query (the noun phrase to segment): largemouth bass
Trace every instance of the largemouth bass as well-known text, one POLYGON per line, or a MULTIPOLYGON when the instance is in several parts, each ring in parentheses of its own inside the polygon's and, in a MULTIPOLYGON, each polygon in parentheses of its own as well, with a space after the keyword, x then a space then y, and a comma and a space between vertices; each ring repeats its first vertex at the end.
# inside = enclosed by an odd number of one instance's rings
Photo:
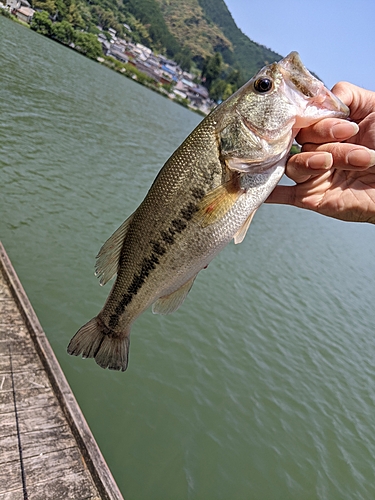
POLYGON ((117 274, 116 279, 103 308, 98 315, 82 327, 71 340, 68 349, 69 354, 95 359, 101 367, 124 371, 128 364, 130 331, 133 321, 152 304, 154 313, 170 314, 181 305, 189 291, 197 274, 233 239, 236 244, 243 240, 256 210, 265 200, 282 177, 290 148, 297 131, 326 117, 348 117, 349 109, 305 68, 295 51, 279 62, 264 67, 247 83, 206 117, 171 156, 160 171, 144 200, 136 210, 105 243, 97 255, 96 272, 102 286, 117 274))

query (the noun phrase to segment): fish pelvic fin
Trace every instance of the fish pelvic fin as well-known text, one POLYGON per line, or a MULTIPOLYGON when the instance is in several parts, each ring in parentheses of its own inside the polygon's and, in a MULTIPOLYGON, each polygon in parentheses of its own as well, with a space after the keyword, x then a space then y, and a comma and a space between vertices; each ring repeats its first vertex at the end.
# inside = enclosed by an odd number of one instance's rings
POLYGON ((112 235, 102 246, 96 258, 95 274, 100 280, 100 285, 104 285, 111 280, 118 270, 122 247, 126 235, 134 215, 133 213, 112 235))
POLYGON ((152 312, 155 314, 167 315, 172 313, 178 309, 182 305, 193 284, 196 277, 196 274, 195 276, 174 292, 168 295, 161 297, 153 304, 152 308, 152 312))
POLYGON ((126 371, 128 364, 128 360, 130 340, 130 330, 124 334, 120 336, 114 333, 108 333, 108 328, 96 317, 95 317, 79 329, 70 342, 67 349, 68 354, 77 356, 82 355, 83 358, 94 358, 96 362, 100 367, 120 371, 126 371))
POLYGON ((236 233, 234 236, 234 243, 237 244, 241 243, 245 237, 253 218, 256 212, 256 208, 253 212, 251 212, 244 223, 236 233))
POLYGON ((201 220, 201 225, 205 227, 218 221, 223 218, 226 214, 232 208, 239 198, 245 191, 240 185, 239 176, 235 175, 229 181, 225 182, 207 194, 200 203, 198 211, 195 217, 201 220))

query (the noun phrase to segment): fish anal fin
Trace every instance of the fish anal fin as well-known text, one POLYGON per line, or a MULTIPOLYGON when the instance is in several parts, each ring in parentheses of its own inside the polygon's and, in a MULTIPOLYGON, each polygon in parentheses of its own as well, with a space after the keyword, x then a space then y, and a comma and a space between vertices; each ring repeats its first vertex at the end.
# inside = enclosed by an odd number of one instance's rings
POLYGON ((69 354, 77 356, 82 355, 83 358, 95 358, 96 363, 103 368, 107 368, 120 371, 125 371, 128 365, 128 359, 130 339, 130 330, 121 334, 108 333, 108 328, 104 326, 97 316, 79 329, 69 343, 67 350, 69 354))
POLYGON ((194 276, 176 291, 168 295, 161 297, 156 301, 154 303, 152 307, 152 312, 155 314, 160 314, 165 315, 170 314, 177 310, 181 306, 189 292, 194 282, 196 276, 194 276))
POLYGON ((195 216, 201 220, 201 225, 205 227, 218 221, 223 218, 226 214, 233 206, 244 192, 244 190, 240 187, 238 175, 233 177, 233 178, 214 189, 205 196, 200 203, 198 212, 195 216))
POLYGON ((133 213, 112 235, 102 246, 96 258, 95 272, 95 276, 99 277, 101 286, 105 285, 117 273, 118 269, 121 252, 124 240, 134 215, 133 213))
POLYGON ((246 220, 234 236, 234 243, 237 244, 241 243, 245 237, 247 233, 249 227, 256 212, 256 208, 248 217, 246 220))

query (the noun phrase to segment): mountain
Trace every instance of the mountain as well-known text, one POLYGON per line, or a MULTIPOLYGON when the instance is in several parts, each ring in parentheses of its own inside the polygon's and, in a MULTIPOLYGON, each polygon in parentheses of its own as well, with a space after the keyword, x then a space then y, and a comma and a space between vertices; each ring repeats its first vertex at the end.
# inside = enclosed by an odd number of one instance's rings
POLYGON ((202 69, 205 60, 216 53, 220 53, 228 69, 235 69, 240 70, 244 81, 250 78, 259 69, 270 62, 281 59, 280 55, 248 38, 236 25, 234 20, 223 0, 33 0, 36 1, 61 2, 70 3, 70 8, 75 1, 79 9, 84 9, 87 17, 87 11, 91 12, 92 20, 106 28, 111 27, 124 34, 123 23, 130 25, 132 38, 174 59, 187 69, 191 66, 191 61, 198 69, 202 69))
POLYGON ((230 64, 238 65, 242 72, 246 80, 250 79, 257 71, 265 65, 279 60, 283 57, 270 49, 253 41, 244 34, 237 26, 224 1, 225 0, 198 0, 207 18, 222 30, 223 34, 229 39, 232 45, 232 51, 223 53, 224 61, 230 64))
MULTIPOLYGON (((249 39, 237 26, 224 0, 141 0, 141 2, 155 2, 158 6, 164 22, 171 34, 185 53, 189 53, 190 57, 199 68, 203 66, 204 60, 218 52, 222 55, 224 62, 231 68, 240 70, 244 80, 248 80, 263 66, 271 62, 280 60, 281 56, 275 52, 249 39)), ((137 0, 139 18, 145 20, 145 12, 141 13, 139 9, 140 4, 137 0)), ((129 0, 129 5, 136 1, 129 0)))
POLYGON ((74 30, 96 35, 102 32, 107 33, 111 27, 120 36, 144 44, 153 50, 175 60, 184 70, 193 70, 197 75, 204 71, 210 59, 214 58, 220 71, 220 78, 236 86, 243 83, 265 64, 281 59, 280 55, 248 38, 236 25, 226 5, 224 0, 30 0, 33 8, 40 12, 44 10, 53 22, 64 23, 64 31, 69 23, 74 30))
POLYGON ((193 60, 200 66, 203 60, 217 52, 221 53, 224 62, 234 69, 240 69, 245 80, 249 79, 263 66, 273 61, 280 60, 282 56, 251 40, 238 28, 224 1, 225 0, 156 0, 160 7, 162 15, 169 30, 182 47, 188 48, 192 55, 193 60))

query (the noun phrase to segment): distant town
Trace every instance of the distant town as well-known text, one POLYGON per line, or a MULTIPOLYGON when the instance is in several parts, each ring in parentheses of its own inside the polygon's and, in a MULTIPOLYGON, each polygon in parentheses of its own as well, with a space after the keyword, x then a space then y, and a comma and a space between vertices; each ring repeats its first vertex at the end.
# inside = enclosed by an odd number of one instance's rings
MULTIPOLYGON (((101 26, 97 26, 99 33, 97 37, 102 47, 104 57, 96 58, 101 63, 108 63, 108 57, 113 58, 123 64, 134 68, 154 82, 156 90, 171 99, 189 108, 202 114, 207 114, 217 105, 210 97, 207 88, 197 81, 197 76, 184 71, 176 62, 160 54, 156 54, 149 48, 139 43, 132 43, 131 38, 131 29, 129 25, 123 24, 128 36, 128 40, 118 37, 116 31, 110 27, 105 33, 101 26)), ((36 11, 32 9, 28 0, 0 0, 0 8, 5 9, 22 22, 30 24, 36 11)), ((130 72, 129 76, 134 80, 138 80, 137 74, 130 72)), ((125 66, 119 70, 126 75, 128 73, 125 66)), ((68 46, 74 49, 74 43, 68 46)))
MULTIPOLYGON (((103 53, 113 57, 123 63, 129 63, 133 65, 140 71, 148 76, 156 82, 162 85, 170 85, 171 92, 168 92, 168 97, 172 99, 186 99, 190 108, 198 110, 206 114, 216 105, 210 98, 208 91, 204 86, 194 81, 195 76, 182 70, 176 62, 165 57, 159 54, 154 54, 151 49, 139 43, 133 43, 117 37, 115 30, 109 28, 109 32, 112 38, 109 42, 104 34, 99 34, 98 38, 102 45, 103 53)), ((130 27, 125 26, 130 32, 130 27)))

